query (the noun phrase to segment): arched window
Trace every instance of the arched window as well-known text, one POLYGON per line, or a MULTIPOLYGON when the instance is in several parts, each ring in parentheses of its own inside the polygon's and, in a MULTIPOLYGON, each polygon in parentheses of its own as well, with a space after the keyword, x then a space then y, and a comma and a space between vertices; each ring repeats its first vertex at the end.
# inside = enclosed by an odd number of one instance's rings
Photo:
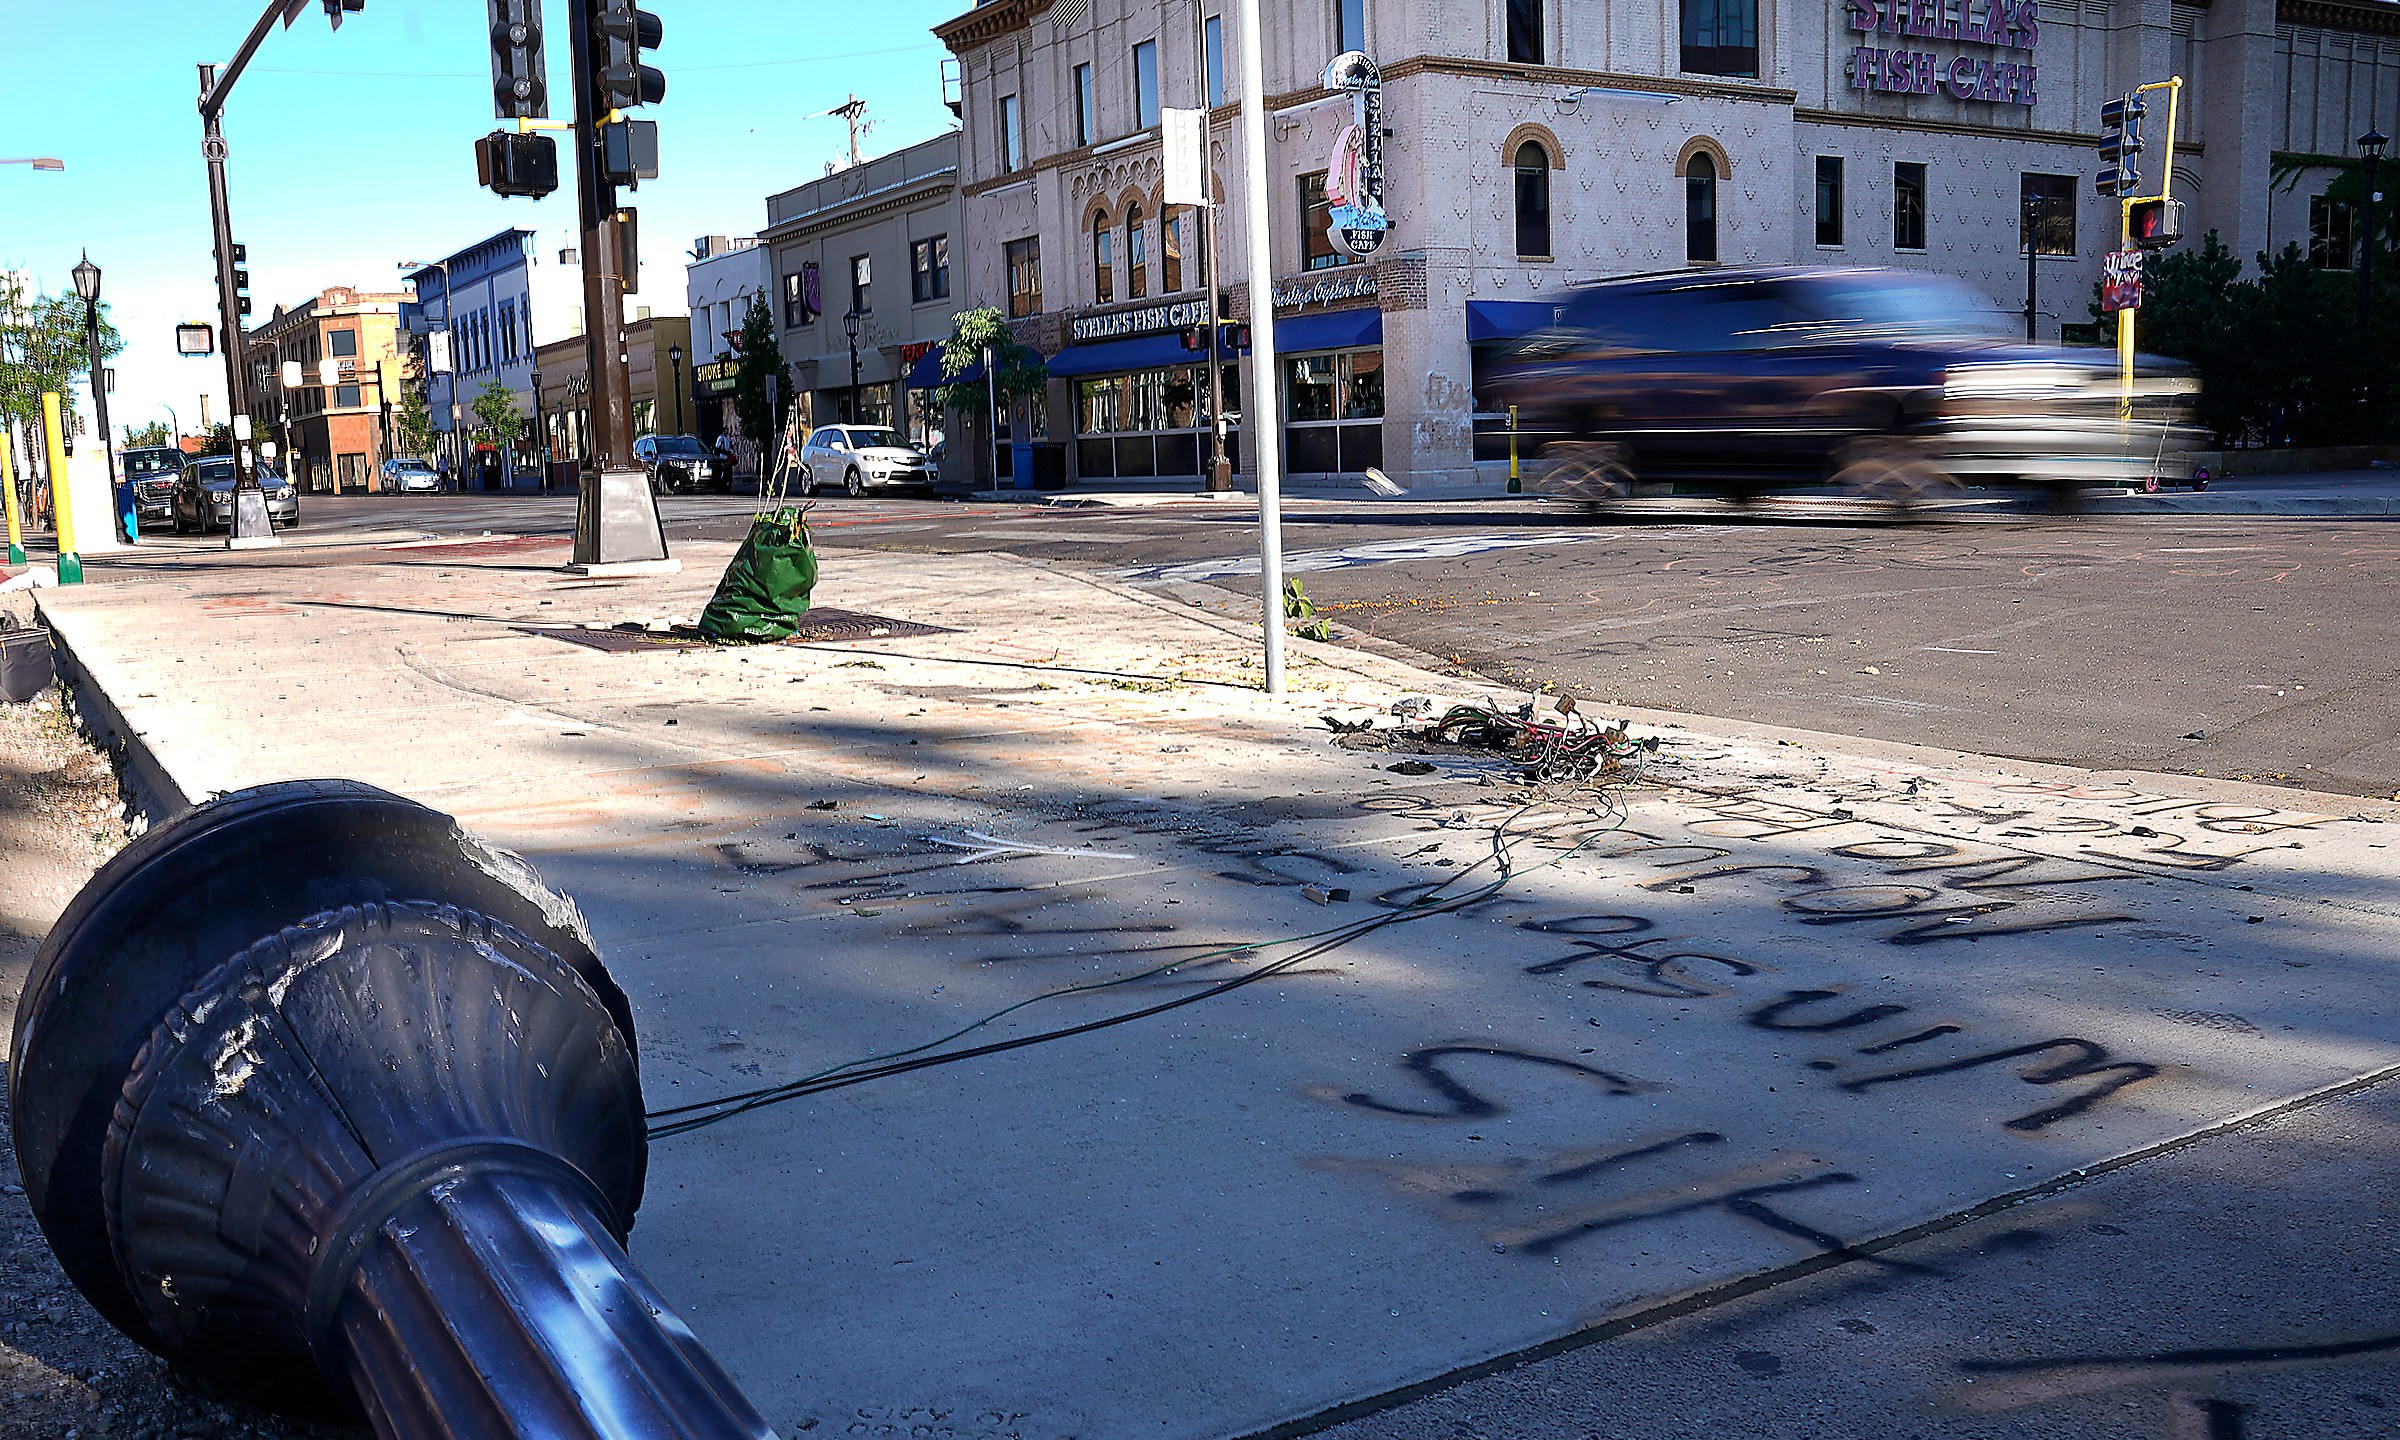
POLYGON ((1715 262, 1718 257, 1717 228, 1717 168, 1713 157, 1704 152, 1692 155, 1687 165, 1686 187, 1687 261, 1694 264, 1715 262))
POLYGON ((1140 203, 1136 201, 1128 204, 1125 216, 1128 297, 1132 299, 1145 298, 1148 292, 1146 216, 1140 203))
POLYGON ((1106 212, 1095 212, 1092 219, 1092 259, 1094 274, 1094 295, 1096 303, 1109 303, 1114 299, 1112 230, 1106 212))
POLYGON ((1170 207, 1162 209, 1160 258, 1161 270, 1161 290, 1163 294, 1176 293, 1185 288, 1184 273, 1184 259, 1189 207, 1170 207))
POLYGON ((1516 252, 1520 258, 1549 258, 1551 241, 1549 191, 1549 157, 1539 144, 1529 140, 1519 146, 1514 159, 1514 180, 1516 252))

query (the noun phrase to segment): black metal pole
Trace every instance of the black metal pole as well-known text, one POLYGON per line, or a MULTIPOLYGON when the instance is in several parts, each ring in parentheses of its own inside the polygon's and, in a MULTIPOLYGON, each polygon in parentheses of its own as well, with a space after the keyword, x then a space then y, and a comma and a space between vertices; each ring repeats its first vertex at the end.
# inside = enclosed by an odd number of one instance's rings
POLYGON ((2028 198, 2025 208, 2026 254, 2025 337, 2028 344, 2036 341, 2037 309, 2037 258, 2044 199, 2037 196, 2028 198))
MULTIPOLYGON (((237 302, 225 161, 229 150, 222 136, 221 102, 239 67, 220 86, 214 64, 199 65, 204 125, 203 152, 207 167, 219 300, 221 335, 227 376, 229 424, 236 432, 233 444, 235 483, 228 547, 248 547, 276 544, 255 469, 253 443, 241 435, 251 422, 244 336, 237 302)), ((237 59, 245 59, 259 32, 253 31, 253 41, 237 59)))
POLYGON ((848 336, 850 373, 847 421, 853 424, 859 423, 859 363, 856 334, 848 336))
POLYGON ((2373 356, 2373 348, 2369 329, 2375 237, 2376 174, 2380 157, 2370 150, 2363 163, 2365 186, 2363 213, 2364 244, 2362 252, 2357 308, 2359 340, 2371 363, 2373 356))
POLYGON ((1231 466, 1226 449, 1220 333, 1216 222, 1210 151, 1213 144, 1213 103, 1208 84, 1204 7, 1195 4, 1196 75, 1198 80, 1201 140, 1201 181, 1206 202, 1199 213, 1198 237, 1203 287, 1206 293, 1208 318, 1206 334, 1209 386, 1209 421, 1211 456, 1204 487, 1212 492, 1232 490, 1231 466))
POLYGON ((97 299, 86 301, 87 317, 87 346, 90 365, 90 382, 103 455, 110 486, 112 510, 117 478, 110 441, 111 433, 106 397, 105 370, 101 348, 97 310, 97 299))

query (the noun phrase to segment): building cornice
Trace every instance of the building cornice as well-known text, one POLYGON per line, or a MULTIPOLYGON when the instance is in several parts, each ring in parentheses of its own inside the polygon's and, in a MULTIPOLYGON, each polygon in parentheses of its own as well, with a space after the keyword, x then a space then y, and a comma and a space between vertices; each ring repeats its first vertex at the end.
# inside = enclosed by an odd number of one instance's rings
POLYGON ((918 204, 928 197, 939 196, 956 188, 958 169, 953 165, 936 172, 910 178, 884 188, 797 215, 760 229, 759 238, 762 247, 841 227, 918 204))
POLYGON ((2383 0, 2278 0, 2277 19, 2282 23, 2367 34, 2400 35, 2400 5, 2383 0))
POLYGON ((1050 8, 1052 0, 992 0, 956 18, 933 27, 933 33, 955 54, 963 55, 966 50, 1026 27, 1050 8))
MULTIPOLYGON (((1589 70, 1420 54, 1381 67, 1386 84, 1418 74, 1437 74, 1575 88, 1595 87, 1658 92, 1680 96, 1727 99, 1788 106, 1797 100, 1796 90, 1750 82, 1589 70)), ((1316 88, 1270 99, 1270 111, 1331 94, 1326 90, 1316 88)))

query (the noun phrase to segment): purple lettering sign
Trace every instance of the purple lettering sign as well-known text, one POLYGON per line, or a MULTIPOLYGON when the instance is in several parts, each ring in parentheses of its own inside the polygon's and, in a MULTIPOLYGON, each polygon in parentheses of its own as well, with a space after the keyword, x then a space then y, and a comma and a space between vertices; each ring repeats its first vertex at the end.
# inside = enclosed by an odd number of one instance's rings
MULTIPOLYGON (((2038 0, 1841 0, 1849 29, 1861 35, 1887 35, 1966 42, 2031 53, 2039 42, 2038 0)), ((1943 89, 1953 100, 2032 106, 2036 71, 2032 65, 1966 56, 1947 58, 1914 49, 1856 45, 1850 57, 1850 78, 1853 89, 1884 93, 1924 95, 1943 89)))

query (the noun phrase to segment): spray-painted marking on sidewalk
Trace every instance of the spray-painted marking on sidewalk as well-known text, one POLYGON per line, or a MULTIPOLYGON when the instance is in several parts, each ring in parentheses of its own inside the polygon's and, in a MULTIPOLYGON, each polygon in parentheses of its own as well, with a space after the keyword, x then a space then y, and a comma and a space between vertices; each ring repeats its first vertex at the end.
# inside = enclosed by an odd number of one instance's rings
MULTIPOLYGON (((1586 532, 1491 533, 1378 542, 1331 550, 1304 552, 1284 557, 1285 573, 1314 573, 1417 560, 1453 559, 1506 550, 1587 543, 1595 537, 1586 532)), ((1108 572, 1114 578, 1136 583, 1203 582, 1219 578, 1260 573, 1261 561, 1254 556, 1129 568, 1108 572)))

